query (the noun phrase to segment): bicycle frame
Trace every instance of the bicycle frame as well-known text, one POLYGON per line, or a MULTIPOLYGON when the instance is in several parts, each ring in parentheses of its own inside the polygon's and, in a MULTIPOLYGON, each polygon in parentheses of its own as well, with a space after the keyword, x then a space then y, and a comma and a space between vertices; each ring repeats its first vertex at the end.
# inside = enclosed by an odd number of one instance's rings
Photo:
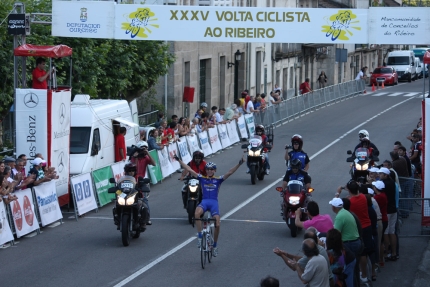
POLYGON ((206 217, 198 219, 193 219, 202 221, 203 224, 202 229, 202 240, 200 248, 201 256, 201 261, 202 269, 206 268, 205 267, 206 262, 206 258, 210 264, 211 263, 213 248, 214 239, 213 236, 213 228, 216 227, 216 219, 214 219, 209 216, 206 217), (212 226, 211 222, 215 222, 212 226))

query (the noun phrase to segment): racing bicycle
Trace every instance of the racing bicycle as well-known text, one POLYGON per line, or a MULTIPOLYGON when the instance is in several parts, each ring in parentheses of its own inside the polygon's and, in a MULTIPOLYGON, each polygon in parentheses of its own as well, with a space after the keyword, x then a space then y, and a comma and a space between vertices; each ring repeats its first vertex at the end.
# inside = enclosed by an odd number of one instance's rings
MULTIPOLYGON (((206 258, 210 264, 213 256, 213 250, 214 236, 213 238, 214 227, 216 227, 216 220, 211 217, 209 212, 206 212, 204 216, 202 218, 193 220, 200 220, 202 223, 202 238, 200 250, 201 256, 201 264, 203 270, 205 267, 206 262, 206 258), (213 222, 213 224, 210 223, 213 222)), ((193 223, 193 228, 194 226, 194 221, 193 223)))

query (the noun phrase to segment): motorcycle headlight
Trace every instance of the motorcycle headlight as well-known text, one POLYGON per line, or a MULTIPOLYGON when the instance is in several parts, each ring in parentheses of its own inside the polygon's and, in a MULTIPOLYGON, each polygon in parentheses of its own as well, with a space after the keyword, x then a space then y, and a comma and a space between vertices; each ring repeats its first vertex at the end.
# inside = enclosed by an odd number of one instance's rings
POLYGON ((248 155, 250 156, 254 156, 254 152, 252 150, 248 150, 248 155))
POLYGON ((289 203, 293 205, 298 205, 300 201, 300 197, 296 196, 293 196, 289 197, 289 203))
POLYGON ((260 156, 261 150, 258 150, 254 152, 254 156, 260 156))
POLYGON ((118 195, 117 200, 118 204, 121 205, 125 205, 125 199, 119 196, 118 195))
POLYGON ((189 186, 190 192, 194 193, 195 192, 197 191, 198 186, 189 186))
POLYGON ((133 196, 132 196, 126 199, 126 205, 132 205, 134 204, 136 195, 135 195, 133 196))
POLYGON ((368 168, 368 164, 364 164, 362 167, 362 170, 367 170, 368 168))

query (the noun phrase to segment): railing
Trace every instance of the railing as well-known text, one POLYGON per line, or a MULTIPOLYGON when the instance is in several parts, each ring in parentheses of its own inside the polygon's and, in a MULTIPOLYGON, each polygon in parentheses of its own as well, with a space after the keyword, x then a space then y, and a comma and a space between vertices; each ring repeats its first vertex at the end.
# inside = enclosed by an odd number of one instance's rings
POLYGON ((139 115, 138 114, 139 126, 152 126, 158 120, 157 117, 159 111, 157 110, 155 111, 153 111, 139 115))
POLYGON ((342 83, 313 91, 313 92, 291 97, 278 104, 272 105, 262 110, 258 113, 254 113, 255 125, 261 124, 267 126, 289 120, 300 115, 327 105, 345 98, 354 96, 361 93, 365 90, 365 80, 353 80, 351 81, 342 83))

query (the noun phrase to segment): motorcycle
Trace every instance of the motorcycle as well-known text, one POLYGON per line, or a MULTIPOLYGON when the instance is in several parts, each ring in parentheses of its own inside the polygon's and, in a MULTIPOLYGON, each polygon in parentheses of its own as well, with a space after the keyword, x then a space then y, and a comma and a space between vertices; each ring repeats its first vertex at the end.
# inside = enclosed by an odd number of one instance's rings
POLYGON ((182 193, 184 205, 186 208, 188 215, 188 220, 190 224, 192 224, 195 212, 197 206, 201 201, 202 197, 201 188, 198 180, 194 178, 188 177, 184 179, 184 185, 182 193))
POLYGON ((296 215, 295 213, 298 208, 302 209, 301 217, 301 221, 307 220, 308 218, 306 211, 306 207, 308 202, 312 200, 312 193, 314 190, 314 188, 308 188, 307 192, 302 182, 297 180, 290 180, 285 190, 281 187, 276 187, 276 190, 281 193, 281 196, 283 199, 281 204, 283 213, 283 218, 290 229, 292 237, 296 237, 299 229, 295 224, 296 215))
POLYGON ((369 150, 366 148, 357 148, 353 157, 351 149, 347 151, 347 155, 352 155, 346 159, 347 162, 352 162, 351 166, 350 173, 352 179, 358 182, 365 183, 367 179, 368 171, 369 167, 371 167, 373 163, 379 161, 379 159, 375 154, 369 155, 369 150))
POLYGON ((266 149, 270 152, 272 145, 268 144, 264 146, 262 144, 262 140, 261 136, 255 135, 249 140, 249 144, 242 145, 242 149, 247 149, 247 163, 249 167, 250 171, 251 179, 251 183, 254 184, 256 183, 256 178, 263 181, 265 174, 265 153, 264 149, 266 149))
POLYGON ((146 224, 149 214, 147 205, 142 201, 139 193, 147 193, 150 191, 149 186, 150 179, 140 177, 136 186, 132 180, 124 180, 117 185, 114 178, 110 178, 109 182, 115 184, 115 186, 108 189, 108 193, 116 193, 115 206, 113 210, 114 221, 122 235, 122 242, 124 246, 129 246, 131 238, 140 238, 140 233, 146 231, 146 224))

